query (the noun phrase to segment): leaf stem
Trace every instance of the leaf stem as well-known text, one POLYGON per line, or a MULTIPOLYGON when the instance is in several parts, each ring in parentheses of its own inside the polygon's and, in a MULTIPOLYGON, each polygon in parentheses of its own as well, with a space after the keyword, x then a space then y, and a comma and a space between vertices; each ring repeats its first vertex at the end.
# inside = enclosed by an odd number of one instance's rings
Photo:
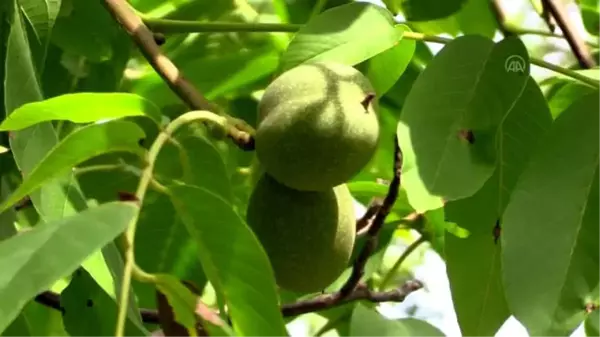
MULTIPOLYGON (((212 122, 225 130, 227 127, 227 119, 211 112, 202 110, 203 111, 193 111, 183 114, 173 121, 161 132, 160 132, 148 151, 147 158, 147 163, 144 169, 137 189, 135 195, 141 210, 146 192, 153 179, 153 172, 155 163, 158 156, 163 145, 169 141, 173 133, 180 127, 189 122, 196 121, 212 122)), ((120 295, 119 308, 115 336, 119 337, 123 336, 124 332, 127 309, 127 305, 129 298, 129 290, 131 283, 132 276, 142 282, 154 282, 156 277, 145 272, 135 263, 134 248, 134 242, 136 227, 139 216, 139 211, 132 219, 127 230, 123 235, 125 248, 124 246, 125 264, 123 278, 120 295)))
MULTIPOLYGON (((514 34, 521 35, 534 35, 564 39, 567 39, 564 35, 552 32, 542 30, 530 29, 523 28, 510 26, 509 24, 504 27, 510 32, 514 34)), ((592 47, 597 47, 599 46, 597 42, 586 40, 585 43, 592 47)))
POLYGON ((379 289, 382 290, 389 284, 394 275, 397 271, 403 262, 407 259, 410 254, 416 250, 422 243, 426 242, 425 235, 421 235, 417 240, 410 244, 386 274, 380 284, 379 289))
POLYGON ((188 33, 193 32, 198 33, 209 32, 211 33, 220 32, 295 32, 303 26, 299 24, 265 23, 224 22, 204 22, 181 20, 160 19, 144 17, 143 21, 153 32, 168 33, 188 33))
POLYGON ((581 74, 573 70, 565 68, 552 64, 540 59, 530 58, 530 62, 533 64, 553 71, 564 75, 578 80, 585 84, 586 84, 594 88, 600 88, 600 83, 597 81, 591 78, 581 74))

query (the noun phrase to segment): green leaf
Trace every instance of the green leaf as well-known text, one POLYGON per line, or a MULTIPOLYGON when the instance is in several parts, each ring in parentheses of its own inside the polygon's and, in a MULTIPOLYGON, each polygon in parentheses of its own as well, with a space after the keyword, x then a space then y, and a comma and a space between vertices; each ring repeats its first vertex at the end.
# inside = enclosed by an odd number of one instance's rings
POLYGON ((31 299, 23 308, 19 315, 0 335, 7 336, 70 336, 65 330, 61 312, 38 303, 31 299))
POLYGON ((126 229, 138 210, 137 206, 131 203, 113 202, 86 210, 80 213, 52 223, 39 224, 30 230, 0 243, 0 267, 2 271, 0 278, 0 331, 4 330, 16 317, 27 301, 39 293, 49 288, 55 281, 72 273, 83 260, 109 242, 126 229))
POLYGON ((597 309, 592 311, 586 319, 584 325, 585 332, 587 336, 600 336, 600 311, 597 309))
POLYGON ((504 211, 514 187, 531 154, 538 145, 540 139, 550 127, 552 119, 543 94, 531 77, 527 86, 514 107, 503 121, 498 131, 497 142, 498 159, 494 173, 481 189, 469 198, 448 202, 445 206, 446 219, 469 231, 470 235, 463 239, 447 233, 445 245, 447 270, 454 306, 463 335, 494 335, 510 315, 505 298, 502 280, 500 258, 500 244, 495 242, 494 233, 496 222, 504 211))
POLYGON ((403 179, 410 200, 420 195, 429 194, 451 200, 469 197, 479 190, 493 173, 496 157, 494 142, 496 131, 502 120, 513 108, 527 82, 529 70, 527 50, 518 38, 512 37, 495 44, 487 38, 472 35, 459 37, 445 46, 428 65, 415 82, 405 101, 398 126, 398 141, 404 153, 405 160, 415 165, 417 169, 407 166, 403 167, 403 179), (463 136, 463 132, 472 132, 475 140, 472 144, 463 136))
POLYGON ((437 328, 422 320, 411 318, 407 318, 395 320, 387 319, 374 309, 371 309, 360 303, 358 303, 355 307, 352 313, 350 325, 350 332, 349 336, 444 336, 444 334, 437 328))
POLYGON ((37 38, 40 45, 45 47, 49 39, 53 27, 61 6, 61 0, 20 0, 19 2, 24 12, 27 19, 33 27, 37 38))
POLYGON ((0 125, 0 131, 15 130, 20 130, 45 121, 61 120, 77 123, 87 123, 110 119, 123 118, 133 116, 148 116, 161 125, 161 114, 158 108, 151 102, 144 98, 134 94, 114 92, 116 93, 81 93, 67 94, 44 100, 29 103, 22 105, 13 111, 0 125))
MULTIPOLYGON (((393 47, 371 58, 368 62, 365 73, 374 87, 378 97, 382 97, 397 81, 410 63, 415 51, 415 41, 402 39, 393 47)), ((411 30, 405 25, 399 25, 395 29, 403 32, 411 30)))
POLYGON ((51 38, 51 42, 68 52, 73 54, 80 55, 92 62, 102 62, 110 59, 113 55, 113 50, 111 42, 112 37, 118 34, 118 27, 108 12, 100 2, 83 0, 72 0, 72 9, 67 13, 58 17, 53 30, 51 38))
POLYGON ((217 291, 221 292, 228 307, 235 333, 239 335, 274 335, 281 336, 287 334, 279 308, 274 275, 267 256, 259 241, 243 220, 224 199, 202 188, 182 185, 174 185, 169 187, 174 205, 191 235, 196 241, 200 250, 199 258, 208 278, 217 291))
POLYGON ((595 92, 595 90, 587 85, 585 85, 575 82, 568 82, 563 85, 549 98, 548 103, 550 107, 553 117, 556 118, 565 110, 575 101, 590 93, 595 92))
POLYGON ((466 0, 466 2, 460 11, 454 15, 461 31, 466 35, 477 34, 493 39, 497 28, 497 21, 491 8, 490 2, 486 0, 466 0))
MULTIPOLYGON (((65 328, 71 336, 109 336, 113 334, 116 325, 118 308, 114 299, 109 296, 103 289, 99 287, 90 274, 84 270, 79 269, 74 274, 69 284, 61 293, 61 307, 64 309, 63 318, 65 328)), ((142 326, 138 326, 130 320, 126 320, 125 333, 128 336, 146 336, 150 333, 142 326)))
POLYGON ((0 211, 4 211, 30 193, 40 187, 43 183, 72 168, 78 164, 92 157, 105 153, 121 151, 141 154, 144 149, 137 144, 145 135, 141 128, 136 124, 132 122, 118 120, 102 124, 92 124, 81 128, 68 135, 47 154, 31 172, 25 172, 24 181, 12 195, 0 205, 0 211))
POLYGON ((599 4, 597 0, 579 0, 578 3, 582 18, 583 24, 588 33, 596 36, 600 35, 600 27, 599 8, 599 4))
POLYGON ((339 6, 323 11, 304 25, 296 34, 289 44, 281 59, 280 71, 285 71, 303 63, 317 61, 331 61, 351 65, 356 65, 392 47, 401 39, 403 31, 395 29, 395 22, 393 16, 386 9, 379 6, 363 2, 354 2, 349 4, 339 6))
POLYGON ((407 21, 427 21, 439 19, 447 17, 459 11, 465 4, 468 0, 446 0, 442 1, 432 0, 391 0, 397 4, 402 11, 407 21))
POLYGON ((585 319, 585 305, 591 298, 597 298, 599 279, 598 267, 600 260, 598 249, 599 221, 598 173, 599 153, 598 136, 599 111, 598 91, 575 102, 555 120, 550 130, 541 141, 542 146, 536 152, 520 177, 504 213, 501 235, 503 276, 507 300, 512 313, 527 329, 531 335, 568 335, 585 319))

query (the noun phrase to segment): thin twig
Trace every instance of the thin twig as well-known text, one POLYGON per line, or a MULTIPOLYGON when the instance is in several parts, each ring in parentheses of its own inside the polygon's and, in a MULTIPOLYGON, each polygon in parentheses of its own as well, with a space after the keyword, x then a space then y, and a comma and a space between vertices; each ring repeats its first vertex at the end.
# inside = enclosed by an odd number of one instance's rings
MULTIPOLYGON (((143 22, 126 0, 104 0, 104 4, 115 20, 119 22, 132 38, 138 48, 149 63, 153 68, 163 79, 173 92, 178 96, 193 110, 204 110, 217 111, 216 107, 203 96, 183 75, 171 60, 163 54, 160 48, 156 43, 154 34, 143 22)), ((230 125, 227 130, 227 135, 243 150, 254 150, 254 142, 251 134, 230 125)))
POLYGON ((426 235, 421 235, 420 237, 409 245, 390 269, 384 277, 380 284, 379 289, 385 289, 385 288, 391 280, 394 275, 405 260, 423 243, 427 241, 426 235))
POLYGON ((595 62, 583 38, 577 33, 577 29, 569 18, 565 8, 554 0, 542 0, 542 3, 554 18, 557 24, 560 28, 566 39, 570 47, 582 68, 587 69, 591 68, 595 66, 595 62))
POLYGON ((374 292, 363 285, 356 287, 348 296, 341 297, 339 292, 319 296, 315 298, 290 304, 283 305, 281 309, 283 316, 288 317, 295 316, 311 312, 314 312, 331 308, 353 301, 360 300, 365 300, 376 303, 383 302, 402 302, 411 293, 422 288, 422 283, 415 280, 409 280, 400 287, 391 291, 381 292, 374 292))
POLYGON ((401 175, 403 160, 403 156, 396 137, 394 136, 395 147, 394 158, 394 177, 391 182, 386 196, 373 221, 366 234, 367 238, 365 243, 354 263, 351 275, 341 289, 339 293, 342 299, 350 295, 356 287, 364 273, 364 269, 367 261, 370 256, 375 250, 378 244, 378 234, 383 225, 385 219, 390 212, 397 198, 401 183, 401 175))

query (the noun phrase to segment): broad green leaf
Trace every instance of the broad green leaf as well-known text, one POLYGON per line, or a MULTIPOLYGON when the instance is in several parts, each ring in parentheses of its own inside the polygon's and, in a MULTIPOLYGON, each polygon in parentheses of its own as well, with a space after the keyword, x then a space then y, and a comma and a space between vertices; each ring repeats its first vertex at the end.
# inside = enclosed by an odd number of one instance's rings
POLYGON ((111 43, 111 39, 118 33, 118 25, 100 2, 83 0, 72 0, 72 8, 65 16, 61 15, 56 21, 51 37, 51 42, 60 47, 64 50, 77 55, 81 55, 91 62, 100 62, 108 60, 113 57, 113 51, 111 43))
POLYGON ((24 306, 21 312, 7 328, 0 335, 7 336, 69 336, 64 327, 61 311, 56 310, 38 303, 32 299, 24 306))
POLYGON ((527 329, 531 335, 568 335, 585 319, 585 304, 591 299, 598 297, 599 272, 598 267, 600 260, 598 249, 599 221, 598 208, 599 116, 598 91, 575 102, 555 120, 550 130, 540 142, 543 146, 535 153, 516 184, 503 216, 501 237, 503 278, 507 301, 513 314, 527 329))
POLYGON ((459 11, 465 5, 468 0, 446 0, 442 1, 432 0, 391 0, 397 4, 403 13, 404 17, 409 21, 427 21, 439 19, 447 17, 459 11))
POLYGON ((19 187, 11 196, 0 205, 0 212, 5 210, 39 187, 45 182, 61 174, 88 159, 104 153, 115 152, 129 152, 141 155, 143 149, 138 143, 145 135, 139 126, 132 122, 118 120, 102 124, 93 124, 80 128, 66 137, 49 152, 31 172, 25 174, 23 183, 19 187))
POLYGON ((374 309, 369 308, 359 302, 355 307, 351 317, 350 328, 350 332, 349 336, 445 336, 440 330, 426 322, 415 318, 406 318, 395 320, 387 319, 374 309))
MULTIPOLYGON (((175 320, 189 330, 195 329, 198 310, 197 306, 199 299, 192 291, 185 286, 176 278, 167 274, 157 275, 156 287, 167 299, 174 314, 175 320)), ((211 320, 219 320, 220 327, 214 324, 201 315, 203 325, 210 332, 215 332, 210 335, 229 336, 234 335, 230 327, 225 324, 220 319, 217 314, 213 314, 217 317, 211 317, 211 320)), ((200 312, 205 315, 210 314, 200 312)))
POLYGON ((61 6, 61 0, 20 0, 19 2, 27 19, 33 27, 38 41, 42 47, 45 47, 49 39, 53 27, 61 6))
POLYGON ((200 187, 180 185, 169 186, 174 205, 192 237, 196 240, 199 250, 199 258, 208 278, 218 292, 221 291, 228 308, 235 333, 239 335, 288 335, 279 308, 274 275, 267 256, 259 241, 245 222, 223 198, 200 187))
POLYGON ((161 114, 157 107, 151 102, 144 98, 134 94, 114 92, 116 93, 81 93, 67 94, 44 100, 29 103, 22 105, 13 111, 0 125, 0 131, 14 130, 20 130, 42 122, 57 120, 69 121, 76 123, 87 123, 133 116, 148 116, 161 125, 161 114))
POLYGON ((596 36, 600 35, 600 31, 599 4, 597 0, 579 0, 578 5, 581 13, 583 24, 588 33, 596 36))
POLYGON ((556 118, 565 110, 575 101, 586 95, 596 91, 596 90, 586 85, 581 84, 576 82, 569 82, 562 85, 554 94, 549 97, 548 102, 553 117, 556 118))
POLYGON ((461 10, 454 15, 460 29, 465 35, 476 34, 490 38, 494 37, 497 27, 497 21, 492 10, 492 8, 489 1, 485 0, 467 0, 461 10))
POLYGON ((592 311, 586 319, 584 325, 585 332, 587 336, 600 336, 600 312, 597 308, 596 310, 592 311))
MULTIPOLYGON (((346 183, 355 199, 362 201, 366 206, 373 197, 384 198, 388 192, 389 186, 370 181, 354 181, 346 183)), ((405 189, 401 185, 396 201, 392 207, 392 211, 397 213, 398 216, 402 217, 414 212, 414 208, 409 204, 405 189)))
POLYGON ((317 61, 331 61, 346 64, 351 66, 362 62, 392 47, 401 39, 403 31, 395 29, 395 22, 393 16, 386 9, 376 5, 363 2, 354 2, 349 4, 338 6, 322 12, 304 25, 296 34, 289 44, 281 59, 280 71, 285 71, 303 63, 317 61))
POLYGON ((459 37, 445 46, 428 65, 415 82, 404 104, 398 127, 398 140, 406 161, 412 163, 415 167, 403 166, 403 179, 410 200, 417 195, 429 194, 451 200, 469 197, 482 187, 494 171, 496 156, 494 142, 496 131, 502 120, 513 108, 527 82, 529 70, 527 50, 518 38, 510 37, 496 44, 484 37, 472 35, 459 37), (462 135, 470 131, 474 137, 472 144, 462 135))
MULTIPOLYGON (((97 284, 89 273, 84 270, 79 269, 74 274, 68 286, 61 293, 61 305, 64 311, 63 318, 65 328, 71 336, 109 336, 113 334, 116 325, 118 308, 115 299, 110 296, 101 288, 97 284)), ((130 336, 146 336, 150 333, 141 325, 136 326, 131 320, 127 320, 125 327, 125 335, 130 336)))
POLYGON ((498 156, 494 174, 474 195, 468 198, 449 202, 445 205, 446 219, 469 231, 471 235, 462 239, 447 233, 445 246, 447 270, 455 309, 460 327, 463 335, 493 335, 510 315, 506 302, 502 282, 500 258, 500 243, 495 241, 494 228, 505 209, 513 189, 531 154, 538 145, 540 139, 550 127, 552 119, 543 94, 531 77, 527 86, 514 107, 503 121, 496 136, 498 156))
POLYGON ((91 254, 105 245, 126 229, 128 225, 138 210, 137 206, 131 203, 113 202, 86 210, 80 213, 52 223, 39 224, 30 230, 0 243, 0 267, 2 271, 0 278, 0 331, 2 331, 13 321, 27 301, 48 288, 57 280, 71 273, 91 254))
MULTIPOLYGON (((415 41, 402 39, 393 47, 371 58, 368 62, 366 69, 365 74, 369 79, 373 86, 378 97, 382 97, 396 82, 405 70, 413 57, 415 49, 415 41)), ((403 32, 410 31, 408 27, 404 25, 398 25, 395 29, 403 32)))

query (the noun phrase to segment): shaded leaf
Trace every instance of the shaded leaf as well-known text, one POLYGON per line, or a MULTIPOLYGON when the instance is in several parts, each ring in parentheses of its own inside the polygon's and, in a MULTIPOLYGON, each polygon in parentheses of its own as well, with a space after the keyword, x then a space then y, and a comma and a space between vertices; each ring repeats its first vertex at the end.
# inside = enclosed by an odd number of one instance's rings
POLYGON ((23 308, 19 315, 4 331, 1 335, 6 336, 69 336, 63 325, 63 321, 61 312, 52 308, 50 308, 31 300, 23 308))
POLYGON ((461 31, 466 35, 473 34, 478 34, 493 39, 497 28, 497 21, 491 9, 490 1, 484 0, 467 0, 460 11, 455 14, 455 18, 461 31))
POLYGON ((371 309, 360 303, 358 303, 355 307, 351 317, 350 328, 350 332, 349 336, 444 336, 444 334, 437 328, 422 320, 411 318, 406 318, 395 320, 387 319, 374 309, 371 309))
POLYGON ((506 301, 502 281, 500 258, 500 243, 495 240, 494 233, 495 227, 505 209, 518 178, 541 138, 550 127, 552 119, 543 94, 531 77, 527 86, 514 107, 503 121, 498 131, 497 142, 498 159, 494 173, 481 189, 469 198, 448 202, 445 206, 447 220, 455 223, 460 227, 469 231, 470 235, 462 240, 451 234, 446 234, 446 263, 453 301, 459 324, 463 335, 494 335, 510 315, 506 301))
POLYGON ((111 152, 123 151, 141 154, 143 150, 138 143, 144 136, 144 132, 133 122, 117 120, 103 124, 94 124, 82 127, 67 136, 49 152, 31 172, 25 174, 24 181, 12 195, 0 205, 0 211, 3 211, 42 185, 45 181, 49 180, 88 159, 101 154, 111 152))
MULTIPOLYGON (((70 281, 69 285, 61 292, 61 305, 64 310, 63 319, 65 328, 71 336, 109 336, 113 335, 117 320, 118 307, 114 299, 101 288, 98 285, 89 273, 79 268, 74 274, 70 281)), ((143 326, 137 325, 130 320, 126 320, 125 331, 125 335, 130 336, 146 336, 150 334, 143 326)))
POLYGON ((48 288, 57 280, 71 273, 90 255, 113 239, 120 233, 124 231, 137 212, 139 207, 130 203, 112 202, 86 210, 80 213, 52 223, 39 224, 30 230, 0 243, 0 267, 3 272, 0 277, 0 331, 2 331, 13 321, 27 301, 48 288))
POLYGON ((581 13, 583 24, 587 32, 593 35, 598 36, 600 32, 599 4, 597 0, 581 0, 577 2, 581 13))
POLYGON ((501 237, 503 277, 507 300, 512 313, 527 329, 531 335, 568 335, 585 319, 585 305, 590 297, 597 298, 599 278, 598 267, 600 260, 598 249, 599 222, 598 171, 599 150, 598 111, 598 91, 575 102, 555 120, 551 128, 541 142, 542 146, 536 152, 517 182, 503 216, 502 233, 501 237))
POLYGON ((192 237, 196 240, 199 250, 199 258, 207 276, 218 293, 221 293, 229 309, 234 330, 238 335, 287 335, 279 308, 274 276, 267 256, 259 241, 244 221, 224 199, 202 188, 182 185, 174 185, 169 187, 174 205, 192 237))
MULTIPOLYGON (((405 70, 413 57, 415 49, 415 40, 402 40, 399 41, 396 45, 369 59, 366 69, 364 73, 368 78, 373 86, 378 97, 382 97, 396 82, 405 70)), ((395 30, 403 31, 411 31, 406 25, 398 25, 395 30)))
POLYGON ((496 131, 504 116, 510 112, 524 88, 528 78, 529 68, 527 50, 518 38, 510 37, 496 44, 484 37, 472 35, 459 37, 445 46, 428 65, 415 82, 404 104, 398 127, 398 139, 406 161, 412 164, 403 167, 403 179, 411 204, 417 208, 412 199, 419 195, 431 194, 449 200, 464 198, 473 195, 493 173, 496 157, 494 142, 496 131), (469 141, 464 135, 469 131, 474 137, 474 141, 469 141), (508 66, 521 66, 516 71, 508 66))
POLYGON ((51 38, 51 42, 72 54, 80 55, 92 62, 100 62, 108 60, 113 57, 112 37, 118 33, 118 27, 108 12, 100 2, 83 0, 72 0, 72 9, 64 15, 61 15, 56 21, 51 38))
POLYGON ((20 0, 20 4, 26 17, 34 29, 38 42, 41 46, 45 47, 49 39, 53 27, 60 10, 61 4, 61 0, 20 0))
POLYGON ((432 0, 391 0, 396 3, 402 11, 408 21, 427 21, 439 19, 447 17, 459 11, 465 4, 468 0, 446 0, 442 1, 432 0))
POLYGON ((87 123, 110 119, 122 118, 132 116, 148 116, 159 124, 161 123, 161 114, 157 107, 151 102, 140 96, 134 94, 114 92, 116 93, 81 93, 67 94, 44 100, 29 103, 22 105, 13 111, 0 125, 0 131, 13 130, 20 130, 39 123, 47 121, 61 120, 77 123, 87 123))
POLYGON ((393 16, 384 8, 373 4, 362 2, 354 2, 349 4, 338 6, 322 12, 304 25, 296 34, 290 42, 281 59, 280 71, 285 71, 303 63, 317 61, 332 61, 349 65, 354 65, 364 61, 394 46, 402 38, 402 30, 395 29, 395 22, 393 16))

